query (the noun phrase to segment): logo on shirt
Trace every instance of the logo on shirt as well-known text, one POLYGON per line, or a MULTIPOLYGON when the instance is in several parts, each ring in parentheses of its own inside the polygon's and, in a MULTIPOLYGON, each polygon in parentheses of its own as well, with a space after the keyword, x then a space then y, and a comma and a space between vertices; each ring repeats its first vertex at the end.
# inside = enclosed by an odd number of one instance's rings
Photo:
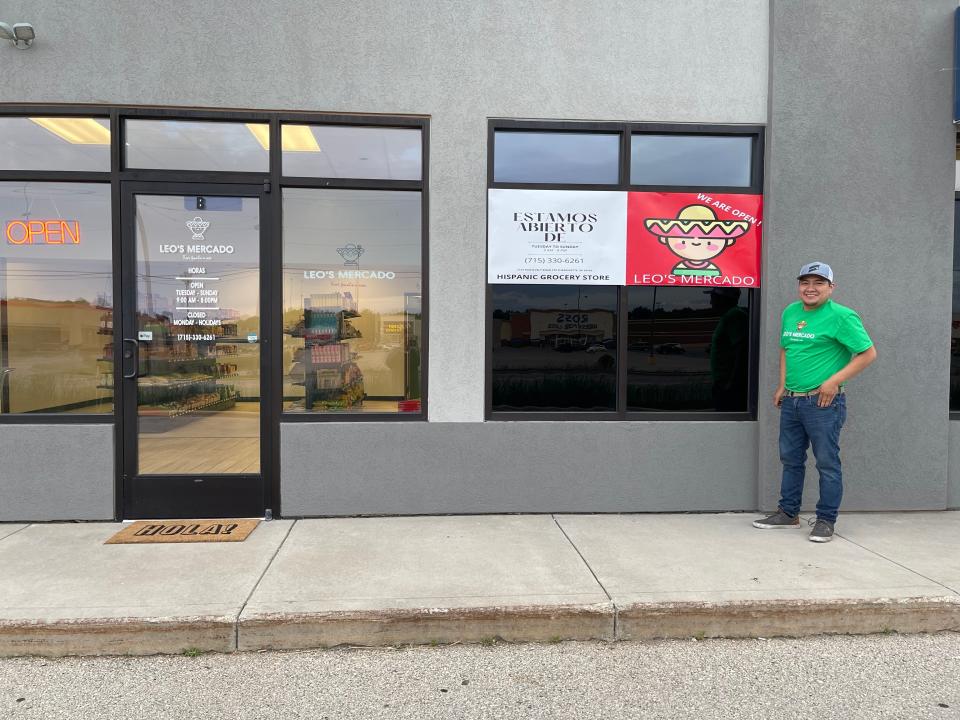
POLYGON ((807 323, 805 320, 802 320, 797 323, 797 331, 801 331, 806 327, 807 323))

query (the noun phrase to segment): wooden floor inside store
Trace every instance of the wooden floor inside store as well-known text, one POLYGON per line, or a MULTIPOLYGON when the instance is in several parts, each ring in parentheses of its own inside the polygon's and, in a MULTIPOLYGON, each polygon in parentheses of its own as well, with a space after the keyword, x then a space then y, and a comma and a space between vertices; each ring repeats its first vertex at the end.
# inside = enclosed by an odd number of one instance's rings
POLYGON ((139 473, 144 474, 223 474, 260 472, 260 413, 241 410, 218 411, 207 414, 199 413, 175 418, 141 417, 139 439, 139 473))

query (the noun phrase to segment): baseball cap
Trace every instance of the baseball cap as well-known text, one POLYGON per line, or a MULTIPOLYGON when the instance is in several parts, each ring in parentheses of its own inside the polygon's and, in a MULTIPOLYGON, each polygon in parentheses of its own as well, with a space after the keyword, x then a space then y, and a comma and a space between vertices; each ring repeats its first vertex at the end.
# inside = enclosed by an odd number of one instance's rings
POLYGON ((824 262, 813 262, 807 264, 802 267, 798 276, 798 279, 804 276, 811 275, 819 276, 833 283, 834 279, 832 268, 824 262))

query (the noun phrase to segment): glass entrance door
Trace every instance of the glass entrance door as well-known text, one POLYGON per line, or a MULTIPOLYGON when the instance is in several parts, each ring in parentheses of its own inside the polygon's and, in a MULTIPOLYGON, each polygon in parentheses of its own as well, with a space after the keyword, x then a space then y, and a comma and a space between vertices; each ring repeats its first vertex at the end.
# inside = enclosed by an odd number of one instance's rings
POLYGON ((260 188, 235 188, 200 186, 174 192, 171 186, 142 185, 124 192, 125 297, 121 356, 123 367, 125 516, 130 517, 210 517, 262 515, 267 501, 263 475, 263 372, 261 252, 262 225, 260 188))

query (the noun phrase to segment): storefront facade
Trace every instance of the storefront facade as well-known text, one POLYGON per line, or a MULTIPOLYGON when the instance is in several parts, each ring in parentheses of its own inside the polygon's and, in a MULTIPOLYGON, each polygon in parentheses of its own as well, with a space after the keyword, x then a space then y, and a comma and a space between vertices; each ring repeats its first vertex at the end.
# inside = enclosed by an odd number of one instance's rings
POLYGON ((960 436, 950 419, 953 211, 950 198, 952 73, 954 2, 889 3, 880 8, 742 0, 717 8, 693 2, 590 6, 541 3, 534 18, 520 6, 449 3, 338 5, 321 13, 309 2, 250 7, 218 2, 169 21, 193 28, 189 36, 154 33, 153 18, 131 5, 106 18, 96 4, 14 3, 3 20, 32 22, 38 38, 29 50, 2 47, 8 69, 0 118, 2 384, 0 388, 0 521, 223 515, 305 516, 432 513, 724 511, 772 507, 778 487, 777 412, 768 401, 776 381, 780 309, 794 297, 796 268, 813 258, 829 262, 837 272, 837 300, 860 310, 881 359, 851 386, 844 449, 849 510, 941 509, 960 506, 960 436), (590 199, 657 193, 760 198, 763 228, 756 282, 725 291, 651 283, 497 280, 488 229, 500 200, 517 192, 578 193, 590 199), (731 350, 718 356, 726 332, 731 350))

